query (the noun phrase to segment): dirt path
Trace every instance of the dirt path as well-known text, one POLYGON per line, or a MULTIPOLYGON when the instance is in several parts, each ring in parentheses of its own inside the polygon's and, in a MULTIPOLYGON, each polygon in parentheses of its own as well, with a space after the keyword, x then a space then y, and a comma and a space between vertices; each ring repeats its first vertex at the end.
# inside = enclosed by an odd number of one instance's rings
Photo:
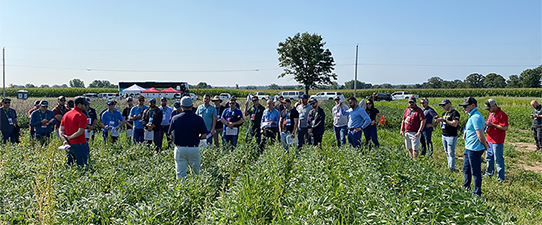
MULTIPOLYGON (((524 153, 532 152, 536 151, 536 146, 534 143, 516 142, 515 143, 511 143, 517 151, 524 153)), ((525 170, 540 173, 542 173, 542 163, 538 162, 535 162, 531 164, 526 164, 524 159, 520 161, 519 166, 523 167, 525 170)))

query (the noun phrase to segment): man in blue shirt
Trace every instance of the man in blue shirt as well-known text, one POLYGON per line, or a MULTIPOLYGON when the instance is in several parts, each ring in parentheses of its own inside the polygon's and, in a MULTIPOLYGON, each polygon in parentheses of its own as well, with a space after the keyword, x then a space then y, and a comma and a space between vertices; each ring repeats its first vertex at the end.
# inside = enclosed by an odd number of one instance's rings
POLYGON ((143 113, 148 107, 144 105, 145 99, 146 98, 140 95, 138 98, 138 105, 133 107, 130 112, 130 118, 129 116, 130 121, 133 121, 133 135, 132 135, 134 143, 143 143, 144 139, 144 126, 142 122, 143 114, 143 113))
POLYGON ((8 97, 2 100, 3 107, 0 109, 3 113, 0 113, 0 130, 2 131, 3 139, 3 141, 4 145, 7 141, 9 139, 11 143, 19 143, 18 138, 19 132, 17 131, 18 127, 17 115, 16 111, 12 108, 10 108, 11 101, 8 97))
POLYGON ((102 127, 104 127, 103 132, 104 144, 107 143, 108 135, 111 134, 112 143, 114 143, 118 140, 120 128, 125 124, 125 122, 124 118, 119 110, 115 109, 116 104, 114 100, 110 100, 107 102, 108 110, 104 112, 101 116, 101 119, 102 127))
POLYGON ((464 175, 464 181, 463 188, 470 189, 472 177, 474 177, 474 188, 473 193, 480 196, 482 194, 481 187, 482 182, 481 167, 481 157, 484 151, 489 147, 484 134, 485 124, 485 120, 478 110, 477 105, 477 101, 472 97, 466 97, 463 103, 459 104, 469 116, 465 129, 465 142, 464 163, 463 167, 464 175))
POLYGON ((240 109, 237 108, 236 97, 231 97, 228 108, 226 108, 221 116, 221 121, 223 124, 223 145, 225 149, 229 147, 231 152, 237 145, 238 138, 239 132, 239 128, 243 122, 243 114, 240 109))
POLYGON ((217 112, 216 108, 212 105, 210 105, 210 95, 206 93, 203 97, 203 103, 205 103, 201 105, 197 108, 196 115, 197 115, 202 117, 205 123, 207 129, 210 133, 211 134, 209 138, 207 139, 207 143, 210 147, 211 144, 212 146, 213 136, 215 132, 215 128, 217 119, 217 112))
POLYGON ((421 150, 421 156, 425 156, 427 152, 429 156, 432 156, 433 152, 432 134, 434 125, 433 120, 434 118, 438 117, 438 115, 429 105, 429 100, 426 98, 422 98, 420 102, 422 106, 423 112, 425 116, 426 121, 425 126, 422 131, 422 136, 420 140, 422 149, 421 150))
POLYGON ((275 105, 272 99, 267 100, 267 107, 263 112, 263 113, 260 125, 261 132, 263 135, 263 137, 260 143, 260 154, 263 153, 264 148, 267 141, 267 139, 271 139, 271 143, 275 142, 278 131, 278 126, 280 118, 280 113, 275 109, 275 105))
POLYGON ((361 148, 361 144, 362 130, 371 124, 371 120, 369 116, 364 109, 359 106, 356 98, 351 96, 348 100, 349 106, 352 108, 347 111, 349 116, 348 121, 348 139, 350 144, 355 148, 361 148))
POLYGON ((53 126, 57 120, 54 119, 54 115, 52 111, 48 109, 48 103, 46 100, 42 100, 39 104, 40 108, 32 113, 31 116, 30 126, 34 128, 35 133, 34 134, 36 140, 41 142, 42 146, 45 143, 46 139, 50 138, 53 130, 53 126))
MULTIPOLYGON (((172 107, 167 106, 167 98, 162 96, 161 101, 161 105, 159 108, 162 112, 162 116, 161 129, 160 136, 159 136, 157 141, 161 143, 163 140, 163 136, 168 132, 172 115, 173 111, 172 107)), ((169 135, 166 135, 168 145, 168 149, 172 146, 172 141, 169 135)))
POLYGON ((301 98, 297 106, 296 105, 296 109, 299 114, 299 118, 298 129, 297 128, 298 134, 297 133, 298 141, 298 145, 297 149, 300 150, 305 143, 310 144, 312 143, 310 141, 311 139, 308 133, 308 119, 309 113, 312 109, 312 105, 308 104, 308 97, 310 97, 306 94, 304 94, 299 97, 301 98))
POLYGON ((183 112, 177 115, 172 118, 170 127, 167 133, 172 135, 172 139, 174 140, 175 148, 174 156, 175 162, 175 167, 177 178, 185 178, 187 173, 187 166, 189 165, 194 173, 198 176, 201 166, 201 153, 199 147, 200 140, 205 139, 207 132, 206 126, 202 118, 194 114, 192 110, 193 103, 191 97, 186 96, 181 99, 181 105, 183 112))

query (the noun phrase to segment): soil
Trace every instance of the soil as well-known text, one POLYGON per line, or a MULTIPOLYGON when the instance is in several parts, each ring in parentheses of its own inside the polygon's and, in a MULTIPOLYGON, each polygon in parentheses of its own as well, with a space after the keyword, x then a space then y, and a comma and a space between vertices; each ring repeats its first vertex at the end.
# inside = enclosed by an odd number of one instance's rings
POLYGON ((536 145, 534 143, 516 142, 515 143, 511 143, 517 151, 522 152, 531 152, 536 151, 536 145))

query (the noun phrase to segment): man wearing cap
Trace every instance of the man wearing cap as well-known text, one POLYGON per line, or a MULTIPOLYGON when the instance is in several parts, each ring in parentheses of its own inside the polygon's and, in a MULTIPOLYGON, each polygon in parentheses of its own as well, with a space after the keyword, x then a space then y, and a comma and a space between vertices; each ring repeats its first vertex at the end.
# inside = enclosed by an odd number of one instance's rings
POLYGON ((222 135, 223 129, 223 125, 221 121, 221 116, 225 109, 225 107, 221 105, 222 101, 219 97, 218 95, 215 95, 212 100, 213 103, 215 108, 217 111, 217 117, 215 125, 215 132, 213 135, 214 142, 216 147, 218 148, 220 147, 220 143, 221 137, 219 140, 219 135, 222 135))
POLYGON ((279 95, 276 99, 278 100, 274 101, 279 103, 277 104, 275 104, 275 108, 279 113, 283 112, 281 111, 284 110, 284 105, 282 104, 284 100, 284 97, 281 95, 279 95))
POLYGON ((42 145, 44 144, 46 139, 51 137, 51 134, 53 130, 53 125, 55 124, 54 113, 50 110, 48 110, 48 103, 46 100, 42 100, 39 104, 40 105, 40 109, 32 113, 30 122, 30 126, 34 128, 35 132, 34 137, 37 141, 40 141, 42 145))
POLYGON ((470 189, 472 178, 474 176, 474 188, 473 193, 476 195, 482 195, 481 187, 482 183, 481 166, 481 157, 484 151, 489 148, 489 147, 484 134, 484 129, 486 125, 485 120, 478 110, 477 105, 477 101, 472 97, 466 97, 463 103, 459 104, 469 116, 468 120, 465 127, 465 131, 464 135, 465 139, 464 166, 463 164, 464 178, 463 188, 470 189))
POLYGON ((175 146, 174 156, 175 162, 175 167, 177 178, 185 178, 187 174, 187 166, 189 165, 195 174, 199 174, 201 163, 201 153, 199 147, 200 140, 205 139, 207 132, 206 126, 202 118, 196 115, 192 112, 193 104, 192 99, 186 96, 181 99, 181 106, 183 111, 180 114, 173 117, 171 123, 168 133, 172 134, 175 146))
MULTIPOLYGON (((34 107, 32 108, 28 111, 28 116, 30 122, 31 120, 31 116, 34 111, 39 110, 41 106, 40 105, 40 100, 36 100, 34 103, 34 107)), ((31 138, 35 137, 35 130, 33 126, 31 126, 29 127, 30 133, 31 138)))
POLYGON ((341 147, 339 146, 346 144, 347 131, 348 115, 347 110, 348 112, 348 106, 347 106, 341 102, 341 100, 339 96, 335 96, 334 99, 336 105, 332 108, 333 124, 335 136, 337 144, 337 147, 341 147))
POLYGON ((122 116, 121 112, 116 109, 115 108, 116 104, 114 100, 110 100, 107 102, 108 110, 103 113, 101 117, 102 128, 103 127, 104 127, 103 132, 104 143, 107 143, 108 135, 111 134, 112 143, 114 143, 118 140, 120 129, 125 123, 124 117, 122 116))
POLYGON ((130 118, 129 116, 130 121, 132 121, 134 125, 133 132, 133 139, 134 143, 143 143, 144 139, 144 129, 145 127, 142 121, 143 115, 143 113, 148 107, 144 105, 145 101, 145 97, 141 96, 138 96, 138 105, 133 107, 130 112, 130 118))
POLYGON ((94 139, 94 132, 95 126, 97 122, 97 114, 95 109, 91 107, 91 103, 90 98, 87 97, 86 100, 89 105, 88 110, 85 111, 85 112, 87 116, 87 120, 88 122, 87 127, 85 130, 85 136, 88 142, 90 138, 91 139, 94 139))
POLYGON ((263 138, 260 144, 260 154, 263 153, 264 148, 266 143, 268 139, 270 139, 272 143, 276 140, 277 133, 279 133, 279 129, 278 126, 280 118, 280 113, 275 109, 275 105, 272 99, 268 99, 270 100, 267 100, 267 106, 263 114, 260 127, 263 138))
POLYGON ((156 107, 156 99, 152 98, 149 101, 149 107, 143 112, 143 116, 142 120, 145 127, 145 132, 152 132, 152 138, 146 139, 146 143, 150 146, 153 141, 155 146, 154 151, 159 152, 162 148, 162 132, 161 134, 162 129, 160 125, 163 117, 162 111, 156 107))
POLYGON ((207 129, 210 133, 211 135, 207 140, 207 145, 211 145, 213 141, 213 139, 212 134, 214 136, 217 117, 217 112, 216 108, 212 105, 210 105, 210 95, 206 93, 203 97, 203 104, 198 107, 196 111, 196 115, 202 117, 205 123, 207 129))
POLYGON ((284 148, 288 151, 292 139, 295 138, 295 134, 298 126, 299 120, 299 114, 296 109, 292 107, 290 99, 284 99, 282 103, 284 105, 284 109, 281 113, 281 117, 279 121, 279 130, 281 137, 281 141, 284 148))
POLYGON ((64 115, 64 114, 68 112, 68 110, 65 105, 66 103, 66 98, 63 96, 59 96, 57 106, 54 107, 52 111, 53 111, 56 121, 54 126, 54 130, 56 137, 59 137, 59 129, 62 118, 64 115))
POLYGON ((245 110, 244 115, 246 116, 250 116, 250 121, 249 126, 246 133, 245 142, 249 142, 252 137, 256 137, 256 141, 259 145, 261 141, 261 136, 260 127, 263 114, 265 107, 260 104, 259 103, 259 99, 257 96, 253 96, 251 100, 253 104, 249 109, 248 104, 249 104, 248 100, 245 104, 245 110))
POLYGON ((230 107, 225 109, 221 116, 221 121, 223 124, 223 132, 222 136, 225 150, 227 145, 231 152, 237 145, 238 138, 239 132, 239 128, 243 122, 243 113, 237 107, 236 97, 232 97, 229 102, 230 107))
POLYGON ((131 97, 129 97, 126 99, 127 105, 123 110, 122 114, 125 120, 126 120, 126 124, 125 122, 127 129, 126 127, 127 137, 130 138, 131 138, 133 133, 133 121, 130 121, 129 116, 130 116, 130 112, 133 107, 133 98, 131 97))
POLYGON ((536 100, 532 100, 530 104, 533 108, 533 112, 530 116, 531 119, 533 119, 532 126, 532 128, 537 150, 538 151, 542 150, 542 105, 539 104, 536 100))
POLYGON ((311 139, 308 133, 308 117, 309 113, 312 109, 312 107, 308 102, 308 95, 306 94, 302 94, 304 95, 300 95, 301 99, 298 106, 297 105, 296 109, 299 114, 298 133, 297 138, 298 136, 298 145, 297 149, 300 150, 305 143, 310 144, 312 143, 310 141, 311 139))
POLYGON ((84 135, 84 131, 88 123, 87 117, 84 111, 88 110, 88 103, 85 98, 81 97, 76 97, 74 103, 75 105, 74 110, 68 111, 62 118, 61 124, 59 130, 60 138, 64 141, 64 145, 70 144, 70 147, 67 152, 67 160, 66 165, 72 165, 75 161, 78 166, 87 164, 89 156, 90 151, 88 143, 84 135))
POLYGON ((400 130, 400 134, 405 137, 405 146, 408 150, 411 157, 416 160, 418 155, 420 140, 422 131, 425 126, 426 121, 425 116, 422 110, 417 106, 415 97, 411 96, 408 101, 409 106, 404 112, 400 130))
MULTIPOLYGON (((173 106, 174 111, 172 113, 172 118, 177 115, 181 113, 182 111, 181 103, 179 102, 175 102, 173 106)), ((171 122, 170 123, 171 125, 171 122)))
POLYGON ((3 105, 2 109, 2 113, 0 113, 0 129, 2 133, 3 137, 3 142, 5 145, 8 139, 9 139, 11 143, 16 143, 18 142, 18 138, 19 132, 17 132, 18 126, 17 116, 16 111, 12 108, 10 108, 11 102, 10 98, 6 98, 1 101, 3 105))
POLYGON ((455 150, 457 142, 458 136, 458 127, 460 118, 460 114, 457 110, 453 109, 451 101, 445 98, 439 105, 446 111, 442 115, 442 117, 438 117, 435 119, 435 123, 438 123, 440 128, 442 131, 442 143, 447 157, 447 161, 448 169, 453 172, 455 171, 455 150))
POLYGON ((497 105, 496 101, 492 99, 485 100, 485 105, 484 109, 489 111, 488 119, 486 122, 487 129, 486 132, 486 137, 489 147, 486 153, 487 169, 485 175, 490 177, 494 174, 495 170, 495 162, 497 166, 498 181, 505 181, 505 165, 503 156, 504 142, 509 123, 507 114, 497 105))
POLYGON ((313 145, 321 147, 322 140, 325 129, 324 122, 325 124, 325 113, 322 108, 321 109, 318 105, 318 100, 315 98, 311 98, 309 102, 310 106, 311 104, 312 109, 309 113, 308 118, 308 125, 307 127, 309 136, 313 137, 313 145))
POLYGON ((169 135, 167 135, 169 128, 172 116, 173 110, 171 107, 167 106, 167 98, 162 96, 161 101, 161 105, 159 108, 162 112, 163 117, 160 126, 161 124, 161 130, 158 142, 162 143, 163 139, 163 135, 166 134, 167 144, 168 142, 168 148, 170 148, 172 144, 172 141, 169 135))
POLYGON ((422 132, 422 136, 420 140, 422 149, 421 150, 421 156, 425 156, 428 151, 428 156, 432 156, 433 152, 432 134, 433 130, 433 122, 434 118, 438 117, 438 115, 429 105, 429 100, 426 98, 421 98, 420 102, 422 106, 424 115, 426 120, 425 127, 424 127, 422 132))
POLYGON ((348 101, 350 108, 347 112, 349 117, 348 118, 348 124, 347 122, 348 130, 348 140, 351 145, 355 148, 361 148, 361 137, 363 129, 364 129, 370 125, 371 121, 370 117, 367 113, 358 103, 356 97, 349 97, 348 101))

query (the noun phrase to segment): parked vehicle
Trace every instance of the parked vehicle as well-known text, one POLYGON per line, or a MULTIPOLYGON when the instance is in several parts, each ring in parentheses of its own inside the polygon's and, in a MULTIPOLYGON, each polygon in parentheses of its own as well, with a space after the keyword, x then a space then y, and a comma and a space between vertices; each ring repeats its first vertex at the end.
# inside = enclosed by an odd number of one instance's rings
POLYGON ((301 91, 284 91, 279 93, 279 96, 283 96, 285 100, 286 99, 295 100, 299 100, 301 95, 302 95, 305 93, 301 91))
POLYGON ((193 101, 194 101, 198 100, 198 96, 193 93, 189 93, 190 96, 193 101))
POLYGON ((222 101, 226 101, 230 100, 232 96, 228 93, 221 93, 219 96, 219 97, 222 101))
MULTIPOLYGON (((399 100, 406 99, 410 98, 413 94, 405 91, 398 91, 391 94, 392 96, 392 100, 399 100)), ((417 100, 419 97, 418 95, 414 95, 417 100)))
POLYGON ((99 98, 98 95, 99 94, 93 93, 87 93, 82 95, 84 96, 82 97, 94 99, 96 98, 99 98))
MULTIPOLYGON (((373 100, 378 101, 392 101, 393 99, 392 100, 392 95, 388 93, 378 93, 377 95, 376 93, 376 98, 373 100)), ((372 97, 372 95, 366 97, 367 99, 371 99, 372 97)))
POLYGON ((266 100, 270 99, 270 96, 265 94, 264 92, 255 92, 251 95, 253 96, 257 96, 260 100, 266 100))
POLYGON ((333 100, 335 96, 338 96, 342 98, 340 99, 344 99, 344 97, 342 93, 338 92, 320 92, 315 95, 310 96, 311 98, 315 98, 319 100, 333 100))
POLYGON ((98 98, 107 99, 119 99, 120 97, 119 93, 100 93, 99 95, 98 93, 98 98))

